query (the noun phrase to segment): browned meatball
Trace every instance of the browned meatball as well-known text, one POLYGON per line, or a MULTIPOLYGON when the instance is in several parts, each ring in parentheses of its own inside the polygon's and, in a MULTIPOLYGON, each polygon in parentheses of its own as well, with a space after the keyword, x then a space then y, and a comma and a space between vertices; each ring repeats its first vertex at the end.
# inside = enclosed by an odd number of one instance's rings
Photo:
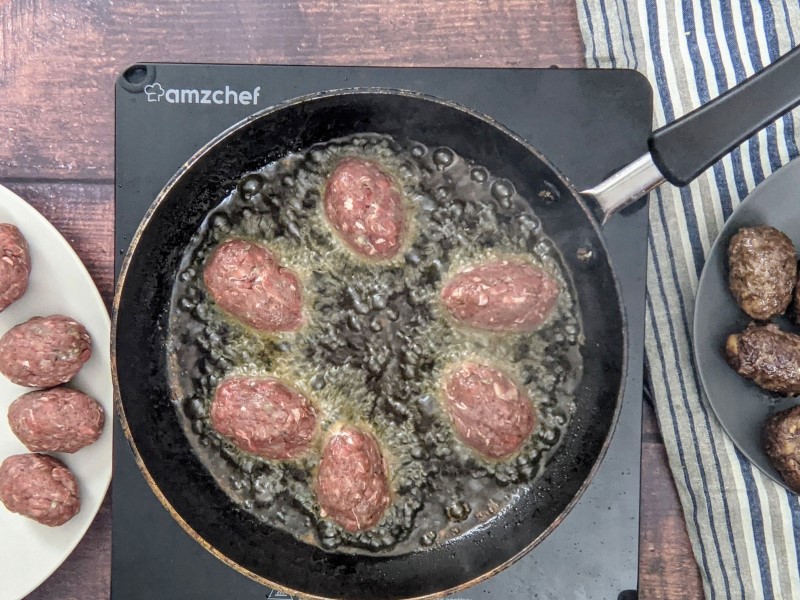
POLYGON ((800 494, 800 406, 796 406, 774 414, 766 420, 763 429, 763 446, 766 454, 774 466, 781 474, 786 484, 796 492, 800 494))
POLYGON ((444 385, 444 403, 458 437, 468 446, 483 456, 494 459, 505 459, 516 453, 534 429, 536 418, 531 400, 507 375, 497 368, 468 361, 454 368, 446 375, 444 385))
POLYGON ((91 356, 91 339, 85 327, 71 318, 61 315, 54 315, 46 317, 34 317, 25 322, 14 327, 0 338, 0 372, 15 384, 30 387, 50 387, 65 383, 72 379, 91 356))
POLYGON ((12 430, 28 449, 35 452, 58 452, 73 453, 95 442, 101 435, 105 421, 104 410, 95 400, 80 391, 64 387, 55 387, 50 389, 30 392, 21 396, 11 403, 8 412, 8 421, 12 430))
POLYGON ((58 526, 67 522, 80 511, 80 500, 77 482, 70 470, 56 458, 40 454, 23 454, 8 457, 0 466, 0 499, 9 511, 23 515, 48 526, 58 526))
POLYGON ((788 396, 800 396, 800 336, 782 331, 774 323, 762 326, 751 323, 743 333, 730 335, 726 341, 725 352, 728 363, 741 375, 751 380, 764 389, 788 396))
POLYGON ((327 181, 324 198, 325 214, 346 245, 361 256, 376 259, 387 259, 396 255, 401 248, 406 227, 402 195, 392 178, 374 161, 351 157, 343 160, 337 165, 327 181))
POLYGON ((502 332, 528 332, 534 330, 545 321, 557 302, 559 291, 558 282, 544 270, 521 260, 498 260, 466 268, 450 279, 441 292, 441 299, 449 314, 456 320, 466 325, 483 330, 502 332))
POLYGON ((331 519, 347 531, 354 532, 365 530, 377 525, 391 501, 386 466, 379 445, 373 436, 352 426, 344 426, 328 440, 323 452, 316 479, 316 492, 322 517, 331 519))
POLYGON ((797 261, 793 243, 786 235, 771 226, 761 225, 752 228, 746 227, 739 230, 731 239, 728 249, 729 283, 732 294, 741 308, 752 318, 758 320, 765 320, 784 313, 792 298, 792 293, 797 277, 797 261))
POLYGON ((31 266, 31 261, 27 242, 17 227, 11 224, 0 223, 0 313, 22 296, 27 289, 31 266))
POLYGON ((286 332, 298 329, 303 324, 302 307, 302 290, 300 282, 295 273, 279 264, 273 255, 264 247, 242 240, 232 240, 222 244, 213 252, 204 269, 204 281, 210 295, 220 308, 251 327, 265 332, 286 332))
POLYGON ((211 419, 213 427, 243 450, 268 459, 288 459, 300 455, 310 447, 316 428, 316 412, 311 402, 302 394, 273 378, 234 377, 223 381, 216 390, 211 408, 211 419))

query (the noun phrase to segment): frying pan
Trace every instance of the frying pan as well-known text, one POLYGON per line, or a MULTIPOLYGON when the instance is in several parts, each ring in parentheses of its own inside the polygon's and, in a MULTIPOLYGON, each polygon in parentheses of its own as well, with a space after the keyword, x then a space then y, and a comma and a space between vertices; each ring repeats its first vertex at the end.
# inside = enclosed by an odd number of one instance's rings
MULTIPOLYGON (((740 204, 726 223, 714 244, 705 265, 699 282, 695 305, 694 326, 694 354, 699 376, 706 396, 721 424, 741 452, 769 476, 789 489, 763 452, 761 431, 764 421, 775 412, 797 405, 797 398, 784 398, 761 389, 754 383, 739 376, 726 362, 722 352, 728 334, 742 331, 751 320, 739 307, 730 294, 727 281, 727 250, 731 237, 742 227, 768 224, 780 229, 796 242, 800 240, 800 213, 797 209, 796 199, 800 185, 800 160, 794 160, 766 179, 740 204)), ((784 316, 774 320, 783 330, 797 331, 797 327, 784 316)))
POLYGON ((266 585, 311 598, 434 598, 471 585, 506 567, 538 543, 560 523, 587 486, 607 447, 619 410, 626 367, 626 325, 618 287, 600 229, 604 221, 666 179, 683 186, 737 144, 800 102, 800 52, 795 51, 707 106, 652 134, 649 153, 590 191, 580 194, 548 159, 515 134, 489 118, 454 103, 406 91, 379 89, 340 90, 299 98, 255 114, 218 136, 194 155, 158 195, 136 232, 122 266, 113 306, 113 368, 121 423, 141 471, 159 500, 189 535, 234 569, 266 585), (166 341, 170 295, 182 253, 206 214, 232 191, 240 176, 290 152, 358 132, 386 133, 399 141, 416 140, 430 147, 445 146, 513 183, 521 196, 529 199, 571 274, 582 316, 585 339, 583 377, 576 391, 576 412, 561 447, 535 482, 520 489, 517 498, 488 522, 446 542, 402 555, 360 555, 324 551, 259 521, 230 501, 192 452, 174 410, 168 380, 166 341))

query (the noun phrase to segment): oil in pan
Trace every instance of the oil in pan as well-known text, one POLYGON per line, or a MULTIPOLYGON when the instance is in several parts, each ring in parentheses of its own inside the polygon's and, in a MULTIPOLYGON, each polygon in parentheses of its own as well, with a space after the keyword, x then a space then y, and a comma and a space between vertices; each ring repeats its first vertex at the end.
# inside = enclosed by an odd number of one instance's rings
POLYGON ((582 370, 580 318, 572 287, 559 255, 527 201, 516 193, 512 183, 495 177, 446 148, 429 148, 412 141, 397 141, 385 135, 361 134, 317 145, 242 176, 235 191, 209 214, 184 254, 171 300, 169 357, 175 406, 192 447, 222 489, 237 503, 261 521, 324 548, 347 552, 406 553, 465 533, 513 503, 517 487, 538 476, 568 427, 582 370), (275 376, 313 400, 320 413, 320 432, 309 452, 292 461, 270 461, 242 452, 213 429, 208 413, 216 386, 228 376, 242 375, 275 376), (445 280, 468 265, 506 257, 521 257, 557 278, 562 292, 548 321, 532 333, 487 334, 455 325, 444 313, 438 297, 445 280), (300 277, 304 291, 305 326, 295 332, 270 336, 257 332, 222 314, 206 294, 202 276, 205 260, 220 243, 230 239, 245 239, 264 245, 300 277), (496 365, 511 376, 533 401, 537 418, 536 428, 514 457, 501 461, 487 460, 470 451, 454 434, 450 420, 441 408, 442 379, 447 366, 467 360, 496 365), (408 212, 405 245, 393 260, 378 262, 361 259, 339 241, 324 216, 322 200, 327 177, 343 157, 361 157, 379 162, 401 189, 408 212), (393 495, 391 505, 375 528, 354 534, 321 517, 312 486, 326 431, 343 421, 368 429, 379 442, 387 463, 393 495))

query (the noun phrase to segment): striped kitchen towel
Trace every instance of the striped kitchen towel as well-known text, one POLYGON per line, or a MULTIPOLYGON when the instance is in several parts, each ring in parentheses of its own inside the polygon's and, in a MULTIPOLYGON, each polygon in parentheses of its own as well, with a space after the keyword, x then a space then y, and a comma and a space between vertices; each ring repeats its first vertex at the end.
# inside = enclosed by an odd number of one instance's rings
MULTIPOLYGON (((695 292, 705 258, 724 222, 748 192, 772 172, 799 154, 800 111, 794 111, 733 152, 685 189, 664 185, 651 196, 647 294, 646 350, 659 422, 708 598, 800 599, 800 502, 797 495, 788 494, 739 454, 703 401, 691 354, 690 333, 695 292)), ((800 43, 800 0, 577 0, 588 67, 636 68, 648 78, 654 90, 656 127, 671 121, 720 94, 800 43)))

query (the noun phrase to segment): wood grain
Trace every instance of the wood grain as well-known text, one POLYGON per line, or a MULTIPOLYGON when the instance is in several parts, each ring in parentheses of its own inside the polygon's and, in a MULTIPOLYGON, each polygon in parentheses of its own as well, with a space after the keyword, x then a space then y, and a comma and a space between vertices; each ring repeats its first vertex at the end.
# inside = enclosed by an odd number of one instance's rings
POLYGON ((145 61, 231 62, 332 64, 492 66, 528 67, 552 65, 582 66, 583 51, 576 23, 576 10, 573 0, 454 0, 431 2, 416 1, 302 0, 294 2, 251 0, 210 0, 194 2, 154 1, 144 6, 133 0, 95 0, 79 3, 51 0, 12 0, 0 6, 0 83, 4 93, 0 108, 0 130, 12 133, 0 139, 0 178, 17 177, 81 179, 113 177, 113 90, 115 78, 130 64, 145 61))
MULTIPOLYGON (((153 61, 384 65, 407 66, 564 67, 583 66, 583 53, 574 0, 442 0, 438 1, 284 0, 155 0, 144 5, 133 0, 0 0, 0 132, 0 181, 37 207, 66 237, 86 265, 108 304, 113 291, 113 89, 116 76, 131 63, 153 61)), ((646 412, 643 450, 642 521, 640 552, 640 599, 683 600, 701 597, 700 580, 652 412, 646 412)), ((90 530, 71 557, 28 600, 97 600, 109 598, 111 514, 108 497, 90 530)))
POLYGON ((704 597, 700 572, 692 552, 688 535, 676 488, 667 464, 666 451, 660 436, 655 415, 651 405, 646 402, 644 407, 643 426, 641 499, 639 600, 699 600, 704 597))

